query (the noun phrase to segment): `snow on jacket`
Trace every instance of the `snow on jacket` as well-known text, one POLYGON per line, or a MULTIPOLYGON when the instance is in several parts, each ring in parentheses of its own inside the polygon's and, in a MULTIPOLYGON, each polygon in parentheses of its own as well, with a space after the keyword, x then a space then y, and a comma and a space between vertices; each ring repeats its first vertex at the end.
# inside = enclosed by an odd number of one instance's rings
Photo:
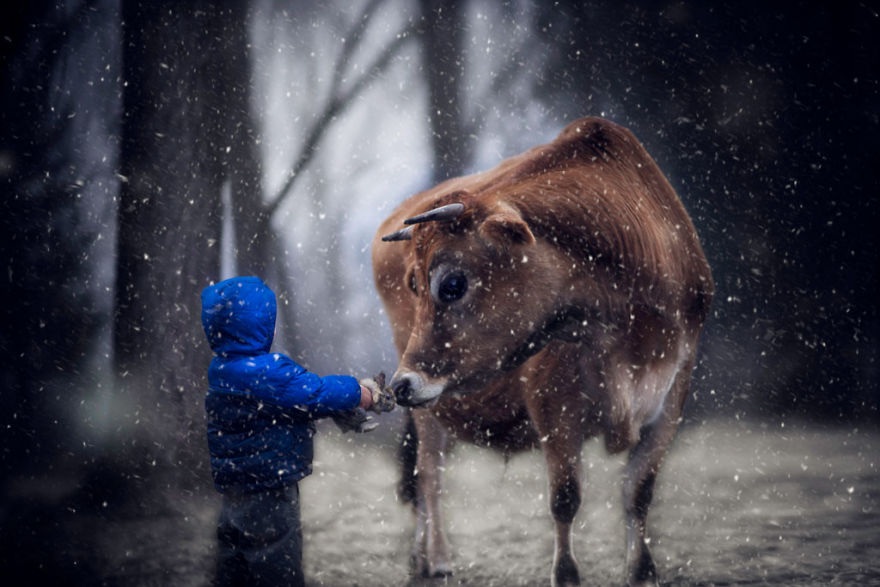
POLYGON ((275 294, 257 277, 231 278, 206 288, 202 292, 202 324, 215 355, 208 370, 209 389, 206 397, 207 431, 213 477, 216 488, 221 492, 247 493, 287 486, 311 473, 315 419, 358 406, 360 399, 360 385, 354 377, 333 375, 322 378, 309 372, 285 355, 269 352, 274 336, 276 313, 275 294))

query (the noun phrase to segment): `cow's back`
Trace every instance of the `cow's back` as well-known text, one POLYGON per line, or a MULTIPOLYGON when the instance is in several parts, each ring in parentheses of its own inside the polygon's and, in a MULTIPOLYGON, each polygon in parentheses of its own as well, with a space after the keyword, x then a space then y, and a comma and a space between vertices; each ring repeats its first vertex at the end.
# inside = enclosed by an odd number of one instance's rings
POLYGON ((683 311, 700 325, 705 318, 714 288, 710 270, 693 225, 681 201, 654 161, 629 130, 603 119, 583 118, 568 125, 553 143, 529 151, 533 156, 521 164, 516 185, 509 188, 510 195, 536 235, 555 242, 569 250, 587 269, 625 295, 619 297, 621 303, 637 303, 683 311))
POLYGON ((412 242, 382 246, 378 239, 400 227, 404 220, 428 209, 463 198, 487 206, 502 199, 515 206, 538 238, 543 238, 569 250, 582 266, 622 295, 608 291, 610 305, 638 303, 681 312, 697 327, 704 322, 714 289, 709 267, 692 223, 677 194, 639 141, 627 129, 603 119, 588 117, 570 123, 554 141, 503 161, 493 170, 448 180, 405 201, 381 224, 372 247, 376 283, 391 318, 398 348, 403 350, 412 322, 412 301, 403 282, 407 257, 412 254, 412 242))

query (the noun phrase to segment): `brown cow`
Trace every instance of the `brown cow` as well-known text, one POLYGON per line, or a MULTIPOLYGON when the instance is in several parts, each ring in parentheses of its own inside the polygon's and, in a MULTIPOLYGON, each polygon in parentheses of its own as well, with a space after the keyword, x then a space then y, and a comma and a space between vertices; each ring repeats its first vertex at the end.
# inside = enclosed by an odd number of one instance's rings
POLYGON ((421 408, 411 412, 418 442, 416 454, 417 571, 432 577, 450 573, 449 550, 439 507, 443 461, 449 435, 509 451, 540 445, 545 454, 550 484, 550 508, 556 527, 552 580, 555 585, 580 584, 579 572, 571 550, 571 526, 581 500, 581 450, 584 439, 602 433, 609 452, 630 451, 622 486, 626 523, 626 581, 631 584, 656 583, 656 569, 647 546, 645 524, 656 474, 679 423, 695 360, 697 339, 708 313, 714 288, 710 270, 690 219, 675 192, 640 143, 628 130, 602 119, 586 118, 570 123, 554 141, 502 162, 493 170, 448 181, 408 199, 381 226, 372 247, 375 279, 391 322, 401 361, 391 383, 400 404, 421 408))

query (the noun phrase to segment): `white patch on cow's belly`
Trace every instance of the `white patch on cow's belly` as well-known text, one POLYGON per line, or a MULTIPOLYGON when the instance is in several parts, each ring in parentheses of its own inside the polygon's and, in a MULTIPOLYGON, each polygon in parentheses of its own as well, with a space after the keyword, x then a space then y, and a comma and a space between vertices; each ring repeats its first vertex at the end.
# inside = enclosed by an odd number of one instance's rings
POLYGON ((636 391, 633 398, 632 406, 636 422, 643 426, 654 422, 661 414, 668 394, 683 363, 684 349, 679 349, 677 359, 645 367, 641 376, 637 378, 636 391))

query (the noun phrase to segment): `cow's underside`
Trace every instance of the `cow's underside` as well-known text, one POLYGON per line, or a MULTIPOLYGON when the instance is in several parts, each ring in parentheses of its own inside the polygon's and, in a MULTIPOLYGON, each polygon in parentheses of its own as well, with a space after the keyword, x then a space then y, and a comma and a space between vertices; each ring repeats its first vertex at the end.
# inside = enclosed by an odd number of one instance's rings
POLYGON ((576 365, 558 366, 553 353, 555 344, 550 347, 520 367, 487 385, 485 389, 467 394, 444 393, 434 405, 426 410, 444 426, 452 438, 495 450, 507 455, 541 447, 541 439, 530 410, 537 413, 564 409, 578 414, 580 433, 585 440, 606 433, 606 447, 613 453, 630 447, 621 445, 619 438, 630 435, 628 431, 610 422, 606 414, 610 408, 600 395, 586 386, 587 378, 576 365), (555 368, 571 376, 564 382, 548 381, 552 376, 550 370, 555 368))

